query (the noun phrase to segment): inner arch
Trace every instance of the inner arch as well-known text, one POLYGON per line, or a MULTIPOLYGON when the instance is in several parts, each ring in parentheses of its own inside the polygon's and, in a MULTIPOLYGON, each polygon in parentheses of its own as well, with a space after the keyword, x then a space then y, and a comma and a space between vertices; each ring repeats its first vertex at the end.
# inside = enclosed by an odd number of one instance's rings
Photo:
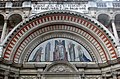
MULTIPOLYGON (((40 31, 38 35, 36 34, 38 33, 33 33, 34 29, 37 29, 37 27, 41 27, 41 29, 40 29, 42 33, 45 32, 47 32, 49 27, 48 28, 44 28, 41 26, 40 25, 48 24, 49 26, 51 23, 52 22, 60 22, 58 23, 68 22, 74 25, 78 24, 79 27, 78 28, 66 26, 68 27, 67 30, 71 32, 75 32, 80 35, 92 44, 93 44, 94 48, 96 48, 97 52, 100 56, 103 62, 107 62, 108 60, 112 60, 117 58, 117 53, 116 49, 114 45, 115 43, 114 38, 108 30, 106 30, 106 28, 97 21, 94 19, 84 15, 76 12, 62 11, 48 11, 50 12, 46 12, 38 14, 27 19, 22 22, 15 27, 7 37, 4 41, 3 43, 5 44, 4 53, 4 59, 9 60, 13 60, 13 62, 18 63, 19 63, 21 56, 24 53, 26 53, 22 51, 25 50, 27 44, 28 45, 33 39, 39 35, 41 35, 40 31), (20 40, 20 39, 24 39, 25 40, 20 40), (31 41, 29 41, 30 39, 31 41), (104 46, 104 50, 103 48, 104 46), (84 30, 81 30, 82 29, 84 30), (7 40, 8 39, 10 40, 7 40)), ((57 30, 66 31, 66 27, 60 26, 56 26, 51 28, 54 30, 55 29, 57 30)))

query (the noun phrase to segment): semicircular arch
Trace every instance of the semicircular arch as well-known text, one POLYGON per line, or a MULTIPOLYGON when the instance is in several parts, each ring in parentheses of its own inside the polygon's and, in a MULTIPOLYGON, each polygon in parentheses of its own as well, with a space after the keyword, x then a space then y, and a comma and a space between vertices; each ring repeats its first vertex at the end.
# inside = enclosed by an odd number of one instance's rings
POLYGON ((94 19, 87 16, 83 15, 79 13, 67 11, 48 11, 50 12, 46 12, 38 14, 27 19, 22 22, 15 27, 7 37, 5 41, 4 42, 5 46, 4 51, 5 49, 4 55, 4 59, 9 60, 13 59, 12 60, 13 62, 18 63, 19 60, 18 60, 23 52, 24 49, 29 42, 34 39, 37 34, 40 35, 42 34, 40 33, 46 32, 51 29, 51 27, 47 28, 43 28, 44 24, 49 25, 56 23, 62 24, 63 23, 67 24, 65 25, 72 24, 74 27, 67 26, 69 27, 61 26, 60 27, 58 26, 52 27, 52 30, 64 30, 64 31, 68 30, 72 32, 76 32, 80 34, 85 39, 86 39, 93 44, 96 49, 97 49, 97 53, 100 54, 100 55, 103 60, 103 62, 107 62, 108 60, 112 60, 117 59, 117 52, 115 46, 115 42, 114 38, 110 32, 102 25, 94 19), (34 33, 34 28, 37 29, 35 28, 40 27, 40 29, 38 33, 34 33), (79 26, 76 28, 75 29, 76 26, 75 25, 79 26), (80 32, 79 29, 82 29, 80 32), (14 58, 12 57, 16 57, 16 59, 14 58), (40 31, 41 29, 41 32, 40 31), (28 37, 30 38, 27 38, 28 37), (14 59, 16 60, 13 60, 14 59), (16 61, 17 59, 17 62, 16 61))

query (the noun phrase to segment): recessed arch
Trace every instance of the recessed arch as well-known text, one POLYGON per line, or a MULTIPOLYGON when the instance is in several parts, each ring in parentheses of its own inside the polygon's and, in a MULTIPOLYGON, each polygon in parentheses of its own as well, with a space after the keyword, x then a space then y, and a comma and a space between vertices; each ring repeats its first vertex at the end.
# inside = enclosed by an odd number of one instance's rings
POLYGON ((4 17, 1 13, 0 15, 0 26, 3 26, 4 24, 4 17))
POLYGON ((4 17, 1 13, 0 16, 0 38, 2 36, 2 32, 4 25, 4 17))
POLYGON ((22 16, 19 14, 13 14, 9 16, 8 21, 8 26, 11 28, 13 28, 22 21, 22 16))
POLYGON ((101 14, 99 15, 98 16, 98 21, 102 23, 103 25, 107 27, 110 22, 110 16, 106 14, 101 14))
POLYGON ((120 21, 120 14, 119 14, 115 15, 114 19, 115 17, 114 21, 117 27, 118 25, 119 27, 120 21))
MULTIPOLYGON (((20 63, 19 60, 20 62, 19 58, 21 58, 24 49, 29 47, 27 47, 30 43, 30 42, 34 40, 36 36, 42 35, 42 33, 46 33, 50 31, 50 30, 59 31, 59 30, 63 32, 64 31, 74 32, 78 33, 78 38, 79 36, 79 35, 88 41, 92 44, 93 44, 94 48, 96 48, 97 52, 94 53, 100 54, 101 59, 104 60, 101 62, 107 62, 108 60, 112 60, 117 59, 117 53, 116 49, 114 45, 115 43, 114 38, 106 28, 97 21, 92 18, 89 17, 81 14, 79 13, 67 11, 48 11, 50 12, 46 12, 38 14, 27 19, 22 22, 13 29, 4 42, 6 46, 4 49, 5 51, 3 57, 4 55, 4 59, 9 60, 11 60, 16 63, 20 63), (68 25, 69 23, 75 27, 65 26, 59 26, 59 23, 60 24, 64 24, 68 25), (54 25, 56 22, 58 25, 58 26, 45 27, 48 25, 54 25), (36 28, 37 29, 40 31, 38 31, 34 32, 36 28), (38 28, 39 26, 39 29, 38 28), (8 39, 10 40, 7 40, 8 39)), ((41 40, 45 40, 42 38, 41 36, 41 40)), ((87 41, 82 41, 85 42, 87 41)), ((47 38, 46 36, 45 38, 47 38)), ((30 50, 29 48, 28 50, 30 50)))

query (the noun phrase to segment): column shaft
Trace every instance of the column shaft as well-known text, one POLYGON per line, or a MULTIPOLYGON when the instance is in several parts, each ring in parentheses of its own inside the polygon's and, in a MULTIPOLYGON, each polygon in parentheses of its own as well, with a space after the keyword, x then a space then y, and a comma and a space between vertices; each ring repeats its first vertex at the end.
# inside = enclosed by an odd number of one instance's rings
POLYGON ((118 45, 119 43, 119 39, 118 34, 116 28, 114 21, 113 19, 112 22, 112 27, 114 36, 117 42, 118 45))
POLYGON ((7 20, 5 20, 2 32, 1 39, 1 41, 2 43, 5 37, 7 26, 7 20))

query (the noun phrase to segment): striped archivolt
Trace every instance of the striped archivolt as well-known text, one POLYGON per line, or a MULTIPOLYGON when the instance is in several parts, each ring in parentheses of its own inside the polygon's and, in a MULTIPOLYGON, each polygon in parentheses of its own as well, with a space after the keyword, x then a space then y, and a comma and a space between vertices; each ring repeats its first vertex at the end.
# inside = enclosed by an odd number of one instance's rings
POLYGON ((24 49, 29 43, 32 40, 36 37, 42 34, 43 33, 50 31, 60 30, 64 30, 74 32, 81 35, 83 37, 93 45, 96 49, 100 55, 103 62, 105 62, 109 60, 113 60, 117 58, 117 56, 115 48, 112 42, 108 37, 109 37, 103 30, 92 22, 87 19, 77 15, 68 13, 63 13, 57 12, 59 13, 53 13, 41 15, 39 17, 37 16, 32 19, 23 25, 22 27, 18 26, 19 29, 14 33, 16 34, 11 34, 11 40, 7 42, 7 44, 5 48, 4 57, 4 59, 9 60, 13 59, 14 62, 18 63, 20 56, 22 53, 24 49), (58 23, 57 24, 59 25, 52 25, 54 24, 58 23), (65 24, 66 25, 61 25, 61 24, 65 24), (31 30, 34 29, 35 31, 31 30), (46 26, 50 25, 49 26, 49 27, 46 26), (43 27, 44 25, 44 29, 43 27), (30 31, 32 32, 29 32, 30 31))

